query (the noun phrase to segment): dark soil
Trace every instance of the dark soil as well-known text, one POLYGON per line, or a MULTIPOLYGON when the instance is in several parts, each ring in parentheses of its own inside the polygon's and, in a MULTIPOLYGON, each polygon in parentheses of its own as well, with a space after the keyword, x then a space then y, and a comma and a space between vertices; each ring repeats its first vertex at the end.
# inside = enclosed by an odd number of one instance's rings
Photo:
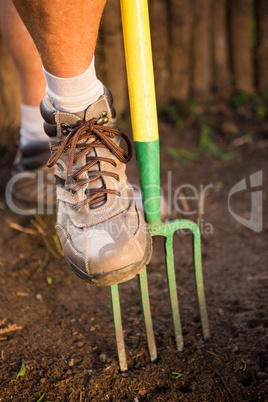
MULTIPOLYGON (((154 238, 154 252, 148 271, 152 314, 159 359, 154 365, 149 360, 136 280, 120 285, 121 304, 129 370, 125 375, 119 372, 109 293, 109 289, 90 286, 74 275, 56 249, 56 243, 46 237, 55 256, 49 252, 41 234, 36 234, 36 218, 19 216, 9 211, 4 202, 4 186, 8 179, 11 155, 3 150, 1 156, 1 205, 0 216, 2 223, 0 245, 0 401, 35 402, 45 393, 42 401, 183 401, 268 401, 268 322, 267 313, 268 275, 267 270, 268 252, 267 245, 268 229, 267 222, 268 172, 267 142, 260 127, 261 134, 252 137, 237 148, 238 156, 228 161, 217 160, 208 153, 204 154, 201 162, 188 161, 183 166, 164 152, 165 146, 190 150, 197 147, 199 133, 194 125, 177 132, 170 123, 161 122, 161 182, 167 198, 168 171, 172 172, 172 193, 182 184, 192 184, 200 194, 200 185, 213 185, 206 193, 204 214, 198 218, 197 212, 185 216, 199 223, 202 234, 203 269, 208 312, 212 339, 204 344, 198 315, 191 255, 191 242, 189 234, 176 234, 174 240, 177 280, 185 348, 183 352, 176 352, 165 274, 163 240, 154 238), (263 228, 260 234, 243 226, 233 218, 228 210, 228 192, 237 183, 251 174, 263 170, 263 228), (26 368, 25 375, 15 379, 24 361, 26 368), (15 223, 21 227, 12 228, 15 223)), ((232 197, 232 210, 248 220, 250 216, 250 190, 232 197)), ((218 134, 216 138, 221 151, 234 148, 234 138, 218 134)), ((54 234, 54 217, 43 216, 47 234, 54 234)), ((137 182, 134 159, 129 165, 129 178, 137 182)), ((184 208, 197 211, 197 199, 188 200, 184 208)), ((183 217, 174 210, 174 204, 171 211, 172 219, 183 217)), ((220 126, 222 117, 213 113, 220 126)), ((194 195, 184 187, 183 194, 194 195)))

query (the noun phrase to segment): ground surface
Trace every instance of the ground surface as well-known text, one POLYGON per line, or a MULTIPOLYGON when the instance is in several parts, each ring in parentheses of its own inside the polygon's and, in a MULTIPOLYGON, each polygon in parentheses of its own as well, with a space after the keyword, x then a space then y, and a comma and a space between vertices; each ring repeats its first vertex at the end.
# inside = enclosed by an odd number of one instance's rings
MULTIPOLYGON (((157 364, 150 364, 141 314, 136 280, 120 286, 123 321, 128 358, 129 372, 123 375, 119 372, 108 289, 88 286, 70 271, 62 257, 57 258, 55 242, 46 237, 55 256, 48 252, 42 234, 36 234, 36 218, 19 216, 9 211, 4 203, 3 190, 8 177, 8 167, 11 162, 10 153, 3 151, 1 158, 1 203, 0 218, 2 222, 0 244, 0 401, 35 402, 45 393, 42 401, 178 401, 266 401, 268 397, 268 332, 267 304, 268 282, 267 265, 268 255, 267 196, 268 192, 267 177, 268 162, 265 129, 259 129, 261 134, 250 138, 242 136, 240 142, 227 135, 217 135, 219 149, 231 150, 237 146, 238 157, 227 161, 219 161, 207 153, 200 162, 188 161, 183 166, 164 151, 165 146, 191 150, 198 145, 198 132, 195 126, 186 127, 180 132, 174 129, 174 125, 161 122, 162 185, 167 198, 167 184, 168 170, 172 171, 172 194, 182 184, 192 184, 200 195, 200 185, 213 185, 205 196, 203 216, 199 215, 202 238, 203 268, 211 336, 210 342, 203 343, 196 302, 189 235, 176 235, 174 241, 178 289, 185 346, 184 352, 178 353, 175 348, 165 275, 163 241, 159 238, 154 239, 154 253, 148 271, 152 313, 159 358, 157 364), (236 183, 259 170, 263 170, 263 231, 258 233, 246 228, 234 219, 228 210, 228 193, 236 183), (26 374, 16 379, 24 358, 26 374), (11 227, 14 223, 21 226, 23 231, 11 227)), ((250 191, 245 191, 232 197, 232 210, 246 219, 250 218, 250 191)), ((46 224, 45 233, 53 234, 54 217, 42 217, 46 224)), ((188 200, 179 208, 193 211, 198 209, 197 200, 188 200)), ((130 178, 135 179, 135 162, 130 163, 130 178)), ((221 116, 212 109, 212 116, 221 124, 221 116)), ((172 219, 181 217, 172 205, 172 219)), ((197 212, 187 216, 197 222, 197 212)), ((182 192, 186 196, 190 190, 183 188, 182 192)))

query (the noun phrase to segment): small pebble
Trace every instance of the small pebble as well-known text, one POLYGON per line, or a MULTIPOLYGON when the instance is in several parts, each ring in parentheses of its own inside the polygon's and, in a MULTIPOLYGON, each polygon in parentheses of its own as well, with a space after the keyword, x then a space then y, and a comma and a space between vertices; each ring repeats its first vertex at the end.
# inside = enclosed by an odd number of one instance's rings
POLYGON ((258 372, 257 374, 257 378, 260 379, 264 379, 268 378, 268 374, 265 372, 258 372))
POLYGON ((74 359, 71 359, 69 362, 69 367, 73 367, 74 365, 74 359))
POLYGON ((223 123, 221 127, 222 131, 226 134, 234 135, 235 136, 239 134, 239 130, 236 124, 232 122, 228 121, 227 121, 223 123))
POLYGON ((80 348, 85 344, 81 341, 79 341, 77 344, 78 347, 80 348))
POLYGON ((237 353, 239 350, 239 349, 237 345, 233 347, 232 351, 233 353, 237 353))
POLYGON ((95 331, 96 328, 93 326, 91 326, 90 329, 90 331, 95 331))
POLYGON ((146 395, 147 391, 146 389, 140 389, 139 391, 139 395, 143 396, 146 395))
POLYGON ((45 383, 46 379, 45 378, 41 378, 40 382, 41 384, 45 383))
POLYGON ((81 340, 82 338, 83 340, 83 335, 81 333, 77 333, 77 334, 76 338, 81 340))
POLYGON ((101 362, 105 363, 107 361, 107 357, 106 354, 101 354, 99 357, 101 362))

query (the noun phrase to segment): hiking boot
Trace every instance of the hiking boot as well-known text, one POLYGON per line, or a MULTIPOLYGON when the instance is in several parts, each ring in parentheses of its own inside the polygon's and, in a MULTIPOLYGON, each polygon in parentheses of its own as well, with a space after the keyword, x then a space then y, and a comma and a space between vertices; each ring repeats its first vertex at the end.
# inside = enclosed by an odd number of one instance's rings
POLYGON ((41 103, 41 113, 45 121, 45 131, 49 135, 52 155, 47 163, 49 167, 55 166, 55 170, 57 193, 57 229, 64 254, 69 265, 80 278, 99 286, 107 286, 127 281, 142 271, 149 262, 152 252, 151 237, 142 213, 136 206, 133 187, 127 182, 125 167, 131 156, 131 146, 128 137, 118 131, 116 124, 115 111, 112 105, 112 96, 106 87, 102 96, 85 110, 80 113, 70 113, 56 110, 47 96, 41 103), (128 148, 127 154, 119 144, 124 139, 128 148))
POLYGON ((46 165, 47 160, 51 154, 50 155, 49 142, 33 142, 25 146, 19 145, 16 157, 11 170, 12 180, 11 192, 15 199, 33 205, 40 210, 41 206, 37 204, 42 202, 42 207, 45 205, 51 205, 55 204, 55 185, 54 187, 55 180, 50 169, 46 165))

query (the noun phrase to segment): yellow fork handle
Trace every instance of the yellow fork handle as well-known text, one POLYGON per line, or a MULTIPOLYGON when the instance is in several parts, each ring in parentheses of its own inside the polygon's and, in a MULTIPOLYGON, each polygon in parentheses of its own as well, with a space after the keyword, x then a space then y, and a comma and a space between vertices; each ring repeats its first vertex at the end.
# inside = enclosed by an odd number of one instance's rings
POLYGON ((148 4, 147 0, 120 0, 125 52, 128 81, 131 114, 133 134, 134 141, 147 142, 159 139, 156 105, 152 55, 150 29, 149 23, 148 4))

